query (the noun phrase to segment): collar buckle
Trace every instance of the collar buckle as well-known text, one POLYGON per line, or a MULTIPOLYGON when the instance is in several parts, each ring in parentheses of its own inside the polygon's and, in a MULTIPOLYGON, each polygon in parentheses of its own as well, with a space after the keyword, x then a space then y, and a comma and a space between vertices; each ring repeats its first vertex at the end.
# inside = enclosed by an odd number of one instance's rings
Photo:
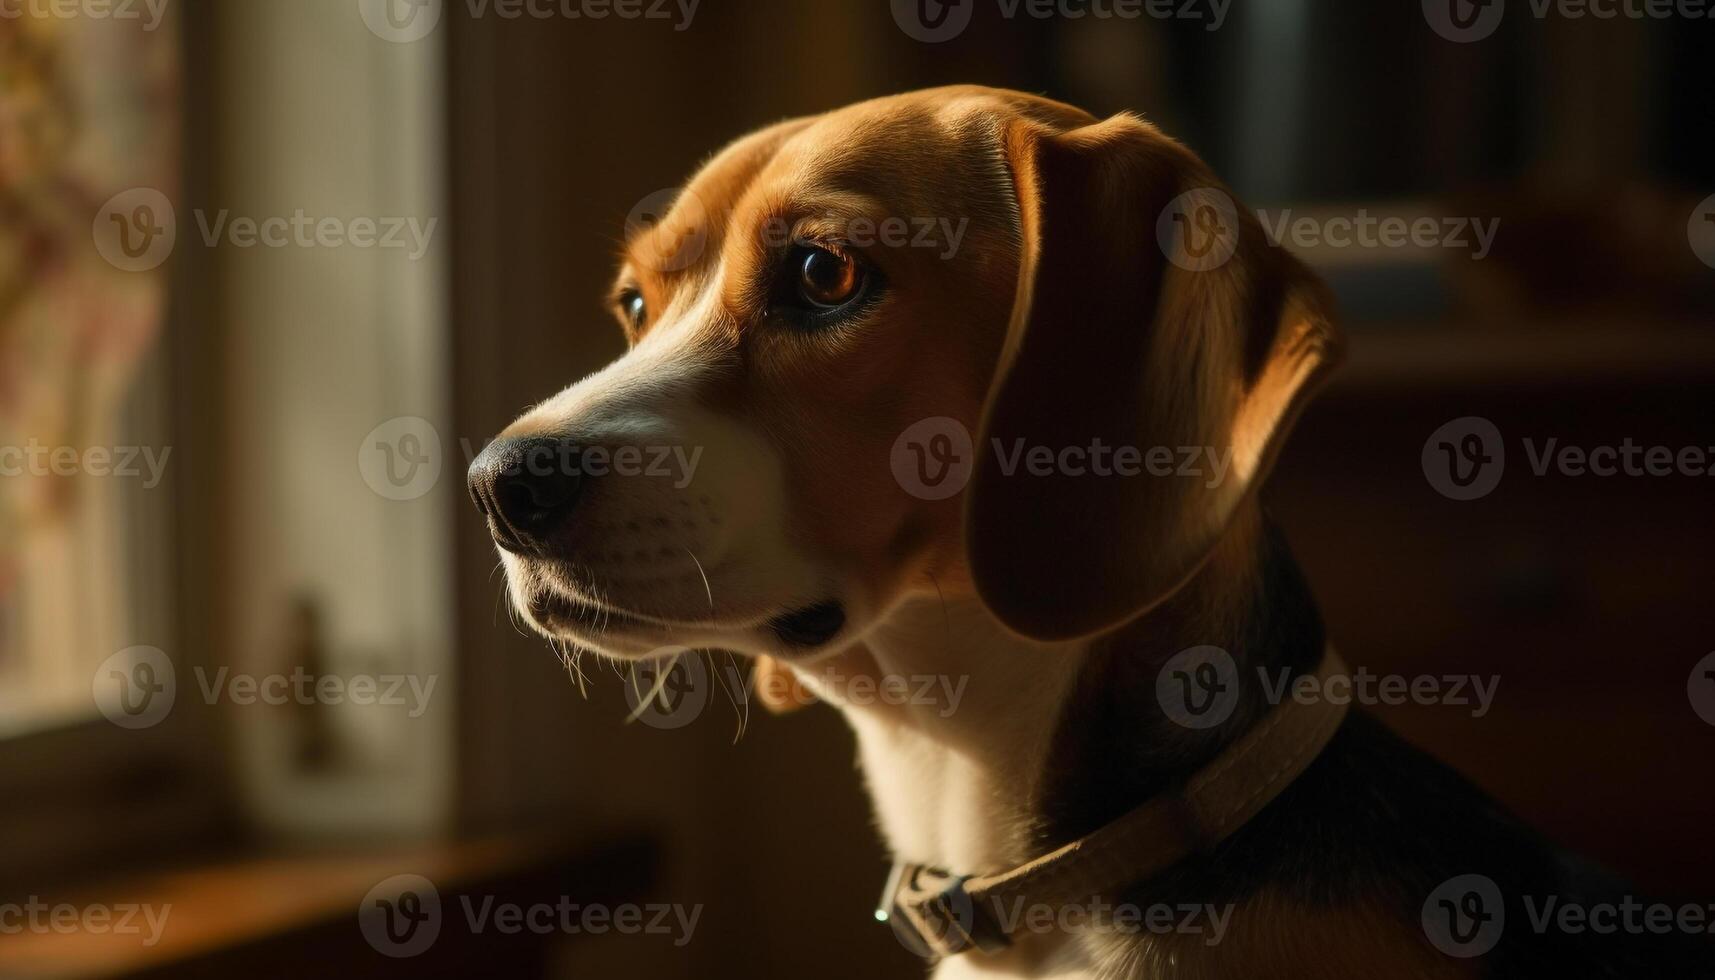
POLYGON ((997 952, 1010 946, 1010 939, 992 918, 989 910, 978 906, 965 887, 971 876, 956 876, 943 870, 896 861, 876 911, 876 918, 889 924, 906 947, 931 962, 957 955, 974 947, 986 953, 997 952))

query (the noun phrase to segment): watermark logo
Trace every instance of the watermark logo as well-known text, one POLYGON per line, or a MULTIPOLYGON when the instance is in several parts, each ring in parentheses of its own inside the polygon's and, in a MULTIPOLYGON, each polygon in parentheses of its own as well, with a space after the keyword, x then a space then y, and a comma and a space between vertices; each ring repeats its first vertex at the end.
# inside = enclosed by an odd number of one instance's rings
MULTIPOLYGON (((527 19, 541 21, 554 19, 602 21, 610 18, 622 20, 672 20, 675 32, 682 32, 690 28, 701 0, 465 0, 466 13, 473 20, 491 17, 509 21, 527 19)), ((441 19, 444 0, 358 0, 361 17, 371 32, 382 39, 396 43, 410 43, 423 39, 434 31, 441 19)))
MULTIPOLYGON (((711 674, 697 653, 683 647, 662 647, 632 666, 625 694, 634 719, 653 728, 676 729, 694 723, 710 703, 710 691, 717 682, 736 705, 748 705, 756 691, 758 672, 746 673, 733 661, 711 674)), ((936 717, 953 717, 972 682, 968 675, 902 675, 848 671, 830 665, 816 674, 803 668, 796 672, 797 684, 786 675, 767 675, 767 702, 807 707, 819 699, 841 705, 903 707, 936 712, 936 717)))
POLYGON ((1715 904, 1688 903, 1676 906, 1660 903, 1648 903, 1628 894, 1616 901, 1591 903, 1568 900, 1556 895, 1538 896, 1524 895, 1522 901, 1530 929, 1539 934, 1554 932, 1571 935, 1665 935, 1680 933, 1702 937, 1715 932, 1715 904))
POLYGON ((161 485, 173 447, 127 446, 47 446, 32 437, 24 446, 0 446, 0 477, 71 477, 80 475, 101 478, 140 479, 143 490, 151 490, 161 485))
MULTIPOLYGON (((1206 948, 1220 945, 1226 933, 1236 906, 1199 903, 1157 903, 1146 905, 1098 898, 1080 902, 1046 903, 996 896, 982 906, 986 921, 1006 935, 1014 937, 1075 933, 1116 936, 1169 936, 1196 937, 1206 948)), ((968 942, 974 928, 978 906, 963 888, 948 887, 938 892, 933 913, 906 927, 907 914, 895 909, 878 910, 878 916, 891 924, 900 943, 921 957, 932 953, 918 930, 926 927, 937 947, 960 947, 968 942)), ((927 884, 932 888, 953 882, 936 872, 919 871, 913 890, 922 893, 924 876, 931 876, 927 884)))
POLYGON ((1231 196, 1215 188, 1197 188, 1175 197, 1158 217, 1156 230, 1158 242, 1165 256, 1175 265, 1188 271, 1199 272, 1215 269, 1226 263, 1237 249, 1240 225, 1236 206, 1231 196))
POLYGON ((1715 268, 1715 194, 1703 200, 1694 210, 1688 225, 1688 240, 1693 251, 1700 261, 1711 268, 1715 268))
POLYGON ((1469 416, 1450 421, 1433 432, 1423 445, 1420 464, 1428 481, 1436 491, 1453 500, 1465 501, 1485 497, 1498 486, 1505 469, 1505 448, 1499 429, 1493 422, 1481 417, 1469 416))
POLYGON ((764 247, 779 249, 794 245, 815 245, 822 241, 835 240, 854 249, 865 249, 879 246, 891 249, 909 248, 931 250, 942 260, 953 259, 958 253, 970 224, 970 217, 898 216, 893 215, 880 217, 823 215, 816 218, 800 220, 796 229, 785 217, 774 217, 764 223, 761 236, 764 247), (805 226, 813 228, 818 234, 804 234, 805 226))
MULTIPOLYGON (((1715 5, 1708 0, 1529 0, 1522 13, 1540 21, 1553 17, 1574 21, 1586 19, 1617 20, 1715 19, 1715 5)), ((1504 17, 1507 0, 1422 0, 1425 18, 1433 30, 1447 40, 1462 43, 1481 41, 1493 35, 1504 17)))
POLYGON ((674 20, 673 31, 682 33, 691 26, 701 0, 466 0, 466 5, 472 20, 492 15, 504 20, 530 19, 601 20, 612 18, 623 20, 674 20))
POLYGON ((1422 8, 1427 23, 1440 36, 1455 43, 1468 43, 1486 39, 1497 30, 1505 14, 1505 0, 1422 0, 1422 8))
POLYGON ((1195 446, 1159 446, 1145 447, 1106 443, 1097 436, 1090 444, 1061 446, 1029 445, 1022 439, 1014 439, 1010 445, 997 438, 992 441, 991 449, 1002 476, 1012 477, 1021 473, 1033 477, 1062 476, 1108 478, 1169 477, 1198 479, 1207 490, 1220 486, 1230 472, 1234 454, 1233 447, 1195 446))
MULTIPOLYGON (((1285 703, 1384 706, 1416 705, 1468 708, 1473 719, 1485 717, 1493 706, 1500 682, 1500 677, 1462 674, 1430 675, 1377 674, 1364 667, 1323 677, 1307 673, 1295 675, 1289 667, 1255 666, 1255 689, 1263 702, 1274 707, 1285 703)), ((1210 729, 1226 722, 1239 702, 1242 676, 1233 657, 1223 648, 1209 645, 1188 648, 1168 660, 1157 674, 1156 696, 1167 718, 1189 729, 1210 729)))
POLYGON ((894 478, 906 492, 922 500, 943 500, 958 494, 968 484, 973 472, 975 457, 971 433, 958 420, 947 417, 932 417, 916 422, 901 433, 892 448, 890 462, 894 478))
POLYGON ((1498 944, 1505 927, 1505 907, 1499 887, 1491 878, 1477 874, 1464 874, 1445 881, 1432 892, 1424 902, 1421 913, 1422 926, 1428 939, 1439 951, 1456 958, 1470 958, 1486 954, 1498 944))
POLYGON ((165 719, 171 711, 176 698, 176 676, 173 662, 163 650, 149 646, 133 646, 112 655, 99 665, 93 677, 92 696, 99 711, 113 724, 129 730, 152 728, 165 719))
POLYGON ((625 697, 633 719, 649 727, 664 730, 675 730, 687 726, 702 714, 708 704, 711 686, 707 667, 701 654, 684 647, 664 647, 653 651, 646 659, 632 663, 625 686, 625 697))
POLYGON ((379 38, 394 43, 411 43, 422 39, 434 31, 441 19, 443 11, 443 0, 358 0, 360 16, 370 31, 379 38))
MULTIPOLYGON (((1670 904, 1645 901, 1628 894, 1611 901, 1589 902, 1559 894, 1516 894, 1525 917, 1510 924, 1535 934, 1661 936, 1679 934, 1702 937, 1715 932, 1715 903, 1670 904)), ((1457 958, 1470 958, 1487 954, 1497 945, 1509 923, 1501 890, 1493 880, 1480 874, 1463 874, 1440 884, 1427 898, 1422 909, 1422 924, 1426 935, 1440 951, 1457 958)))
POLYGON ((406 250, 409 261, 418 261, 427 254, 439 224, 439 219, 396 216, 341 218, 312 216, 298 208, 289 216, 280 215, 263 217, 235 216, 226 208, 211 214, 197 208, 194 215, 203 246, 213 248, 225 244, 238 249, 267 248, 272 249, 295 248, 406 250))
POLYGON ((1715 652, 1711 652, 1695 665, 1688 679, 1687 686, 1688 697, 1695 713, 1707 724, 1715 727, 1715 652))
MULTIPOLYGON (((1522 438, 1524 458, 1531 474, 1541 478, 1552 473, 1565 477, 1715 477, 1715 446, 1687 446, 1647 445, 1627 437, 1617 444, 1583 446, 1562 443, 1559 437, 1537 438, 1522 438)), ((1485 418, 1467 417, 1449 422, 1432 433, 1422 449, 1422 466, 1427 479, 1436 490, 1453 500, 1470 500, 1488 495, 1499 484, 1505 463, 1504 443, 1498 428, 1485 418)))
MULTIPOLYGON (((586 446, 566 440, 540 440, 528 446, 514 464, 505 469, 506 476, 549 477, 563 475, 597 478, 609 477, 669 480, 675 490, 684 490, 693 484, 705 447, 670 444, 605 446, 599 445, 586 446)), ((477 443, 462 437, 459 442, 467 468, 489 443, 477 443)))
POLYGON ((1101 934, 1166 936, 1170 935, 1199 937, 1205 947, 1216 947, 1223 941, 1235 906, 1193 903, 1139 905, 1127 902, 1116 903, 1101 899, 1063 905, 1035 904, 1018 897, 1009 903, 995 898, 994 920, 1008 936, 1085 932, 1101 934))
POLYGON ((358 446, 357 457, 359 473, 372 491, 389 500, 406 501, 422 498, 437 485, 443 466, 442 444, 435 425, 420 417, 405 416, 391 419, 369 431, 358 446))
POLYGON ((1168 660, 1158 674, 1156 684, 1157 700, 1168 718, 1185 728, 1200 730, 1217 727, 1229 720, 1239 700, 1238 667, 1233 657, 1221 647, 1204 645, 1186 649, 1168 660))
POLYGON ((365 895, 359 910, 359 929, 371 947, 383 955, 394 958, 410 958, 426 952, 438 939, 442 924, 441 900, 435 885, 426 877, 415 874, 401 874, 390 877, 379 883, 365 895))
POLYGON ((97 21, 142 21, 142 29, 146 32, 157 30, 164 18, 170 0, 0 0, 0 21, 24 18, 69 20, 78 19, 97 21))
POLYGON ((963 33, 972 19, 976 0, 891 0, 892 13, 897 24, 906 35, 922 43, 939 43, 954 39, 963 33))
POLYGON ((638 243, 633 252, 643 264, 658 272, 672 272, 688 268, 701 258, 707 245, 708 211, 700 197, 688 189, 666 188, 647 195, 632 208, 625 222, 626 240, 638 243), (663 228, 663 222, 676 211, 671 227, 663 228))
POLYGON ((1463 250, 1475 261, 1486 259, 1499 232, 1500 219, 1449 215, 1428 216, 1379 215, 1360 207, 1355 213, 1328 215, 1294 215, 1293 209, 1283 209, 1273 215, 1261 208, 1256 213, 1274 247, 1288 246, 1304 250, 1326 247, 1335 249, 1398 250, 1409 248, 1463 250))
POLYGON ((261 675, 233 672, 225 665, 212 674, 199 665, 193 670, 200 693, 206 704, 215 705, 224 698, 228 703, 243 707, 258 705, 354 705, 360 707, 402 708, 407 718, 417 719, 427 711, 439 679, 439 674, 364 673, 347 676, 329 673, 312 674, 300 665, 290 672, 261 675))
MULTIPOLYGON (((1217 31, 1224 23, 1232 0, 996 0, 998 16, 1010 21, 1023 16, 1038 20, 1060 19, 1137 20, 1142 18, 1204 22, 1206 31, 1217 31)), ((976 0, 891 0, 894 18, 901 30, 913 39, 926 43, 939 43, 958 37, 969 26, 976 0)))
POLYGON ((177 238, 176 211, 166 195, 153 188, 141 187, 122 192, 108 200, 98 212, 92 226, 93 241, 98 252, 108 263, 123 271, 144 272, 160 267, 172 254, 177 238))
POLYGON ((22 902, 0 903, 0 935, 36 934, 41 935, 86 935, 141 936, 140 945, 146 948, 156 947, 163 937, 173 906, 130 903, 98 904, 79 906, 67 903, 51 904, 36 896, 31 896, 22 902))
MULTIPOLYGON (((711 691, 722 688, 736 706, 747 706, 756 694, 759 672, 745 672, 734 662, 710 669, 702 655, 683 646, 660 647, 630 666, 624 693, 633 718, 653 728, 672 730, 685 727, 702 715, 711 702, 711 691)), ((806 708, 820 699, 841 705, 903 707, 931 711, 941 719, 955 715, 969 686, 969 675, 848 672, 831 665, 819 671, 797 670, 793 675, 771 674, 761 681, 767 687, 761 692, 770 703, 806 708)))
POLYGON ((603 934, 669 936, 676 947, 686 946, 693 937, 704 906, 686 906, 666 903, 608 905, 579 903, 564 895, 554 901, 527 905, 499 900, 496 896, 459 894, 456 903, 444 903, 434 883, 420 874, 399 874, 382 881, 365 896, 359 910, 359 928, 369 945, 384 956, 401 959, 422 955, 435 945, 447 927, 462 928, 472 937, 491 933, 502 935, 603 934), (446 915, 446 908, 458 908, 459 916, 446 915))

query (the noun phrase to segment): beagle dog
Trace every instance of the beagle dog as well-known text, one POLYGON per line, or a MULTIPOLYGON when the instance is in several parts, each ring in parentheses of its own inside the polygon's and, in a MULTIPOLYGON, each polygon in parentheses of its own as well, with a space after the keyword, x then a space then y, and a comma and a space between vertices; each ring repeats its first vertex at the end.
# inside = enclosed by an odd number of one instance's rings
POLYGON ((1332 662, 1307 586, 1256 495, 1296 415, 1340 359, 1342 344, 1325 287, 1262 231, 1191 151, 1131 114, 1102 120, 1043 97, 978 87, 950 87, 884 98, 772 126, 733 143, 704 166, 661 218, 629 236, 611 303, 630 348, 618 361, 523 413, 470 467, 470 489, 498 544, 514 606, 544 636, 632 662, 681 648, 739 651, 757 658, 764 700, 791 702, 805 689, 841 708, 854 730, 879 825, 902 867, 933 876, 922 904, 896 879, 881 913, 912 911, 906 932, 929 948, 937 977, 1685 977, 1704 952, 1655 938, 1533 929, 1530 900, 1593 901, 1590 883, 1473 788, 1362 715, 1293 710, 1259 678, 1313 679, 1332 662), (1165 664, 1207 647, 1227 657, 1220 724, 1187 724, 1161 695, 1165 664), (835 678, 927 677, 968 681, 956 710, 914 699, 863 697, 835 678), (1095 471, 1102 446, 1136 455, 1204 447, 1220 473, 1095 471), (971 897, 1059 880, 1041 929, 1001 923, 971 897), (1195 786, 1236 801, 1218 832, 1197 837, 1195 786), (1488 907, 1436 890, 1472 874, 1499 893, 1488 907), (921 935, 938 915, 963 942, 921 935), (1441 908, 1453 938, 1435 935, 1441 908))

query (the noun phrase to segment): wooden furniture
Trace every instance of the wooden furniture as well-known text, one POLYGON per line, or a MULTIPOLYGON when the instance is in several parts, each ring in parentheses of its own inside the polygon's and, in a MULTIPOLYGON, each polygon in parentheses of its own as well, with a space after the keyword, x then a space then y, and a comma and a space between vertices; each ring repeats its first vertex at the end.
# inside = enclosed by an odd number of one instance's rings
POLYGON ((96 883, 51 895, 31 896, 44 905, 121 910, 130 905, 151 908, 166 923, 152 946, 141 914, 135 920, 144 934, 102 934, 32 930, 0 938, 0 976, 10 980, 196 980, 200 978, 411 977, 416 978, 488 976, 523 978, 546 976, 550 946, 565 934, 503 933, 496 928, 471 929, 461 900, 528 907, 565 901, 582 906, 640 901, 657 873, 656 844, 646 836, 576 842, 500 838, 429 845, 413 849, 243 856, 96 883), (367 941, 359 923, 359 910, 371 888, 399 873, 421 875, 436 885, 441 905, 441 928, 430 950, 414 957, 387 957, 367 941))

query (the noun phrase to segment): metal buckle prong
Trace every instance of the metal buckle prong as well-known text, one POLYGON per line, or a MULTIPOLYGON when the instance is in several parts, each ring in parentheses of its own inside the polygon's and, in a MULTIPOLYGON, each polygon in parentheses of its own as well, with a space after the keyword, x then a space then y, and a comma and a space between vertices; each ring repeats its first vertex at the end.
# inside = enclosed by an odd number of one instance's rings
POLYGON ((894 915, 898 890, 907 869, 906 862, 896 860, 893 864, 874 912, 876 922, 888 923, 894 915))

